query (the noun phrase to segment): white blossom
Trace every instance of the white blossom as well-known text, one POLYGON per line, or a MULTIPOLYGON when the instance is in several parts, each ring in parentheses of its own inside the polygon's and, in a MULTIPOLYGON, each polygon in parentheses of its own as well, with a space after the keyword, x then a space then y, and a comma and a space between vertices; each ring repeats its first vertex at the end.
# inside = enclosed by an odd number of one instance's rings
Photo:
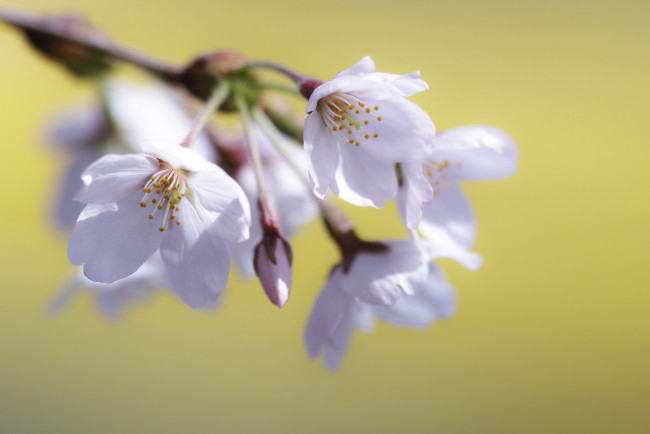
MULTIPOLYGON (((467 126, 450 130, 436 135, 431 146, 431 154, 420 163, 401 164, 402 180, 397 199, 397 205, 403 222, 409 230, 418 230, 426 238, 430 240, 429 247, 435 249, 439 256, 458 258, 464 256, 473 247, 476 237, 477 223, 470 204, 460 187, 459 181, 496 179, 511 176, 517 170, 517 150, 513 140, 499 129, 485 126, 467 126)), ((480 261, 471 260, 468 262, 460 261, 470 268, 480 267, 480 261)))
POLYGON ((200 307, 214 301, 227 282, 230 261, 227 243, 241 242, 249 237, 250 209, 245 196, 238 184, 221 169, 192 150, 178 146, 159 146, 147 145, 145 154, 106 155, 88 167, 82 177, 86 187, 76 195, 76 200, 87 203, 72 232, 68 248, 68 257, 74 265, 84 264, 84 274, 95 282, 110 283, 132 274, 153 254, 159 250, 172 284, 185 303, 192 307, 200 307))
MULTIPOLYGON (((180 142, 190 129, 192 124, 192 118, 183 108, 183 102, 176 93, 160 85, 148 84, 137 84, 119 80, 108 80, 102 90, 105 106, 97 102, 80 104, 62 112, 48 129, 47 140, 52 142, 54 150, 65 155, 68 161, 58 187, 58 192, 53 202, 55 222, 60 229, 67 229, 73 226, 83 208, 83 204, 73 201, 74 194, 83 186, 80 175, 88 165, 106 153, 141 152, 140 144, 148 142, 180 142)), ((206 136, 202 134, 195 140, 194 149, 211 161, 215 159, 215 152, 206 136)))
MULTIPOLYGON (((356 328, 366 332, 372 331, 375 317, 400 327, 419 328, 429 327, 435 319, 451 317, 455 310, 455 293, 440 270, 431 264, 426 279, 418 284, 414 294, 404 295, 388 306, 380 306, 364 302, 358 297, 353 297, 344 288, 342 271, 338 267, 332 274, 318 296, 307 324, 304 335, 305 348, 309 357, 312 361, 324 352, 323 361, 328 369, 337 370, 348 349, 350 340, 356 328)), ((356 271, 352 268, 351 273, 356 271)))
POLYGON ((304 143, 308 161, 309 174, 314 192, 321 199, 329 188, 342 199, 359 206, 373 206, 378 208, 395 197, 398 188, 394 173, 394 164, 398 162, 421 161, 429 152, 429 143, 435 133, 434 125, 426 113, 416 104, 404 98, 429 88, 425 82, 419 79, 419 71, 403 76, 374 72, 375 66, 370 57, 364 57, 356 65, 336 75, 332 80, 317 87, 310 96, 306 109, 308 116, 305 122, 304 143))

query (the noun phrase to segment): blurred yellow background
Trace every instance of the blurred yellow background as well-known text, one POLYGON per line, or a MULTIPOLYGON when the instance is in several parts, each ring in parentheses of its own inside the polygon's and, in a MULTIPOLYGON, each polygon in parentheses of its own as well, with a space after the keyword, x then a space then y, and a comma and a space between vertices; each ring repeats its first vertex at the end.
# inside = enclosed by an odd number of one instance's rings
MULTIPOLYGON (((34 12, 80 12, 119 41, 161 58, 182 61, 209 50, 234 47, 251 59, 270 59, 325 80, 369 53, 383 72, 406 73, 419 69, 432 89, 413 98, 429 113, 440 130, 477 122, 501 127, 514 137, 520 149, 520 171, 513 179, 466 185, 480 223, 476 251, 485 256, 485 266, 474 274, 448 261, 443 264, 459 294, 458 315, 423 332, 379 325, 372 335, 357 333, 339 373, 328 373, 319 361, 309 363, 302 345, 302 331, 313 301, 337 255, 317 221, 294 239, 295 271, 292 298, 281 312, 269 303, 257 283, 232 276, 219 312, 195 312, 170 295, 160 294, 150 302, 129 310, 121 322, 108 322, 94 310, 89 297, 79 297, 60 317, 46 318, 45 308, 70 273, 64 236, 53 233, 47 218, 61 162, 45 150, 43 124, 61 106, 90 94, 91 90, 33 52, 14 29, 0 26, 0 154, 5 198, 1 215, 0 368, 0 432, 66 432, 99 433, 136 432, 248 432, 625 433, 650 433, 650 292, 650 228, 648 119, 650 95, 650 3, 639 1, 480 1, 430 2, 421 0, 387 1, 162 1, 20 0, 6 5, 34 12)), ((404 236, 393 205, 382 210, 346 208, 369 240, 404 236)))

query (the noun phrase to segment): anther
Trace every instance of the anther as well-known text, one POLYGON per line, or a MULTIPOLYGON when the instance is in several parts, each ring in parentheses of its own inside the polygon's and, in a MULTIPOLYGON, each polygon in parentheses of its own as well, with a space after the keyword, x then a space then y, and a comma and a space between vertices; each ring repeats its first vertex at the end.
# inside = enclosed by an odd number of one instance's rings
POLYGON ((352 130, 348 130, 348 134, 352 135, 350 134, 352 134, 352 130))
POLYGON ((157 203, 157 199, 153 198, 155 199, 152 199, 152 203, 156 204, 157 203))
POLYGON ((376 106, 375 105, 374 110, 378 110, 379 108, 380 107, 376 106))
POLYGON ((160 227, 159 230, 160 232, 164 232, 165 229, 162 227, 160 227))
POLYGON ((379 116, 377 117, 377 121, 381 121, 383 119, 381 118, 383 117, 379 116))
POLYGON ((162 205, 159 204, 157 207, 158 210, 161 210, 162 209, 162 205))
POLYGON ((356 147, 359 147, 360 143, 358 142, 355 143, 356 147))
POLYGON ((173 219, 171 220, 175 219, 175 216, 174 215, 170 215, 170 219, 173 219))
POLYGON ((350 144, 353 144, 354 142, 353 138, 352 140, 351 138, 349 141, 350 144))
POLYGON ((149 217, 150 220, 153 220, 153 215, 150 214, 149 217))
POLYGON ((368 139, 369 137, 369 136, 367 133, 364 137, 366 138, 364 139, 368 139))
POLYGON ((374 135, 373 133, 373 138, 378 138, 378 134, 376 132, 374 135))
POLYGON ((333 131, 337 131, 338 127, 337 129, 337 126, 333 126, 333 131))
POLYGON ((364 125, 368 125, 369 121, 368 120, 364 120, 364 125))
POLYGON ((370 108, 367 108, 365 109, 366 113, 370 113, 371 112, 370 108))
POLYGON ((176 225, 179 226, 180 226, 180 221, 176 221, 176 225))
POLYGON ((355 109, 355 113, 358 114, 361 112, 357 109, 356 111, 355 109))

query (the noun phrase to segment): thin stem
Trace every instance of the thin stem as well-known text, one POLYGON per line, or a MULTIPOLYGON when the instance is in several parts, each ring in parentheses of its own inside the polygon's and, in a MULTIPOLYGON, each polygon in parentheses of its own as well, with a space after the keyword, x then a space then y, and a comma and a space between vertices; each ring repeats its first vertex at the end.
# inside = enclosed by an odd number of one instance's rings
POLYGON ((298 84, 305 80, 309 78, 283 65, 278 64, 273 62, 265 61, 254 61, 252 62, 248 62, 247 66, 254 68, 264 68, 273 70, 279 72, 292 80, 298 84))
MULTIPOLYGON (((278 151, 287 163, 301 180, 308 191, 312 190, 311 184, 303 170, 297 163, 289 151, 287 143, 282 138, 279 132, 265 113, 260 109, 256 107, 252 113, 253 117, 260 126, 267 134, 278 151)), ((353 222, 339 209, 330 201, 326 199, 320 199, 315 196, 311 195, 318 205, 322 216, 329 230, 334 232, 333 235, 335 237, 352 232, 354 227, 353 222)))
POLYGON ((186 147, 190 147, 196 138, 209 121, 221 103, 223 103, 228 96, 230 91, 230 87, 227 81, 220 81, 213 91, 210 97, 195 120, 193 125, 186 138, 182 141, 181 146, 186 147))
POLYGON ((264 90, 275 90, 287 93, 292 95, 301 96, 298 90, 292 87, 287 86, 275 83, 262 82, 257 85, 264 90))
POLYGON ((173 82, 178 82, 182 69, 165 63, 129 49, 116 45, 108 40, 96 38, 95 40, 86 39, 54 28, 48 24, 48 19, 10 10, 4 8, 0 8, 0 20, 28 32, 36 32, 69 41, 102 54, 121 60, 139 67, 166 81, 173 82))
POLYGON ((236 98, 236 104, 241 116, 246 139, 258 186, 258 196, 260 203, 268 202, 269 195, 268 194, 263 177, 263 172, 261 159, 254 135, 250 112, 243 98, 239 94, 236 98))
POLYGON ((310 182, 302 169, 290 154, 286 143, 282 138, 279 131, 275 127, 272 122, 260 107, 255 107, 252 112, 252 115, 255 120, 270 138, 276 149, 287 163, 294 171, 304 184, 309 192, 312 188, 310 182))

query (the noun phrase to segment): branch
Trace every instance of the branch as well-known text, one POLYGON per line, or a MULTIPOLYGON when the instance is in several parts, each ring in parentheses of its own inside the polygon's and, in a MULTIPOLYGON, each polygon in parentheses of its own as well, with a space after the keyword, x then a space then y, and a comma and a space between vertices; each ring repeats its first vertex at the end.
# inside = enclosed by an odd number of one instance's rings
MULTIPOLYGON (((36 34, 42 37, 48 37, 77 45, 90 51, 129 63, 147 71, 165 81, 174 83, 179 82, 183 69, 120 46, 112 42, 108 37, 96 30, 80 36, 79 26, 75 27, 69 25, 73 16, 60 16, 51 18, 32 15, 0 8, 0 20, 5 22, 25 32, 28 36, 36 34)), ((81 23, 77 17, 77 24, 81 23)))

